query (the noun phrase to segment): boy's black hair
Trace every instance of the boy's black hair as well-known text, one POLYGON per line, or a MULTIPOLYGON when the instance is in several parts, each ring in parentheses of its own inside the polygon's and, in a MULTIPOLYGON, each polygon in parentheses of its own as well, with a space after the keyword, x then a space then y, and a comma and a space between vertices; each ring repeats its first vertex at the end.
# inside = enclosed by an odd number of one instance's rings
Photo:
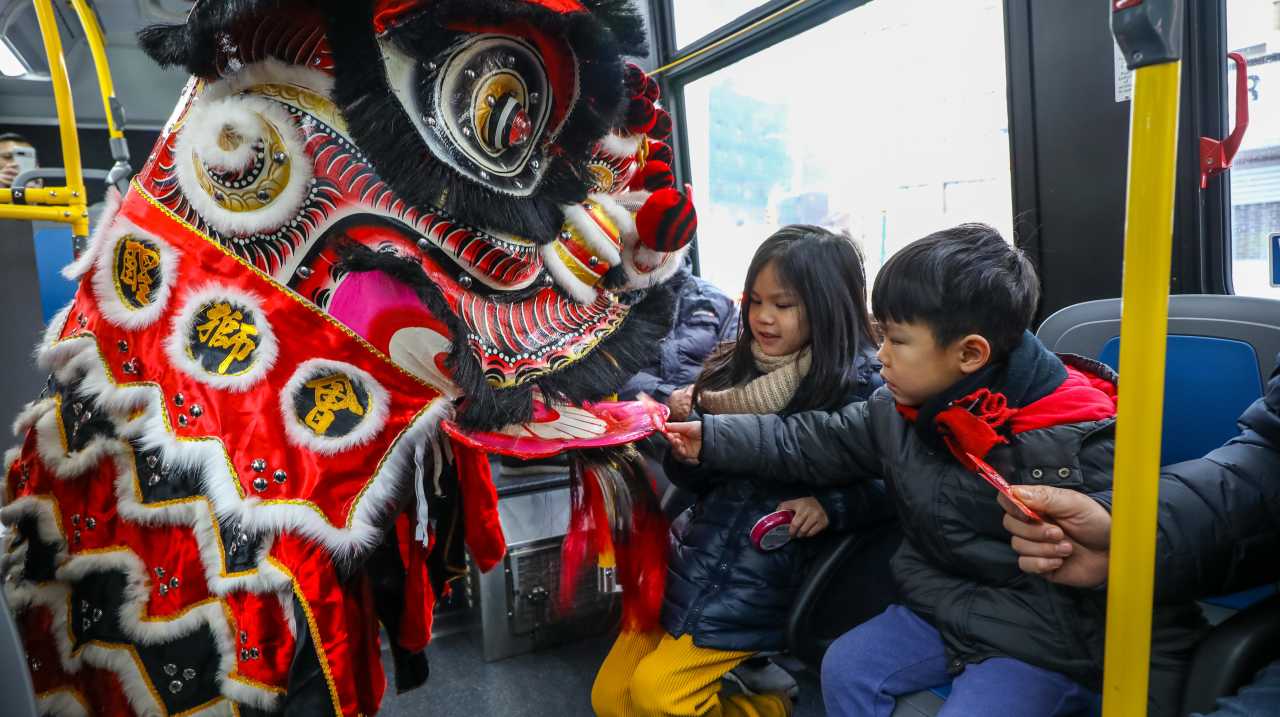
POLYGON ((971 223, 933 233, 908 245, 893 255, 883 266, 875 281, 872 296, 873 312, 879 322, 922 323, 928 326, 938 346, 947 346, 969 334, 980 334, 991 344, 993 360, 1002 359, 1017 345, 1033 320, 1038 302, 1040 286, 1034 266, 1022 251, 1003 238, 997 230, 985 224, 971 223))
POLYGON ((0 142, 14 142, 29 145, 33 144, 24 136, 15 132, 5 132, 0 134, 0 142))
POLYGON ((811 365, 782 414, 817 409, 831 410, 845 404, 860 379, 854 357, 874 350, 877 343, 866 300, 866 282, 861 253, 850 237, 811 225, 789 225, 778 230, 761 244, 751 261, 745 279, 738 340, 722 345, 708 360, 694 387, 695 403, 703 390, 721 390, 747 382, 758 375, 751 348, 753 337, 749 321, 751 306, 750 296, 758 274, 771 263, 780 281, 799 298, 810 326, 811 365))

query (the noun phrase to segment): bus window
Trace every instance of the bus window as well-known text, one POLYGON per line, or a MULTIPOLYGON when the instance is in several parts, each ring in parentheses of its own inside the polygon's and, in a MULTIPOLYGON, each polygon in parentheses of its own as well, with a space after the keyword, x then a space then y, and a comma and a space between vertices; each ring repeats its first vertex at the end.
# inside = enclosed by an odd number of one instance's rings
MULTIPOLYGON (((1236 294, 1280 299, 1280 288, 1268 265, 1271 252, 1280 250, 1270 245, 1280 240, 1280 16, 1273 0, 1227 0, 1228 48, 1244 55, 1247 61, 1250 123, 1229 175, 1231 196, 1232 282, 1236 294)), ((1230 126, 1234 126, 1235 84, 1227 81, 1230 126)), ((1234 68, 1228 61, 1222 68, 1226 73, 1234 68)))
POLYGON ((848 230, 864 252, 869 281, 894 251, 930 232, 966 221, 988 222, 1009 238, 1013 237, 1003 5, 999 0, 873 0, 817 27, 688 84, 683 88, 691 177, 699 210, 698 248, 702 275, 728 292, 737 292, 754 248, 782 224, 813 223, 848 230))
POLYGON ((694 2, 673 2, 671 5, 674 16, 676 43, 679 48, 687 47, 707 34, 766 3, 766 0, 698 0, 694 2))

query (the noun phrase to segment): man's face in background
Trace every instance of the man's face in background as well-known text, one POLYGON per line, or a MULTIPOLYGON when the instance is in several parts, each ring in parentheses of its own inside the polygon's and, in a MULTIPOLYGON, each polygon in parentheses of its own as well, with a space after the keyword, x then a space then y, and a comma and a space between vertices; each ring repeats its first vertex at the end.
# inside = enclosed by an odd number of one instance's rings
POLYGON ((0 140, 0 189, 10 188, 17 176, 23 172, 36 167, 34 148, 29 143, 17 140, 0 140))

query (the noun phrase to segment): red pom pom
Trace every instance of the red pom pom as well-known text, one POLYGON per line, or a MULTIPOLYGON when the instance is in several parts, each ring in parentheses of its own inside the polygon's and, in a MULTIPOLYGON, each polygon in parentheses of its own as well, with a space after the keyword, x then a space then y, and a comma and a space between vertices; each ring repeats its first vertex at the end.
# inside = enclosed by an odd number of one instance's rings
POLYGON ((663 142, 651 139, 648 143, 648 161, 662 162, 671 165, 674 163, 674 155, 673 151, 669 145, 663 142))
POLYGON ((628 188, 632 190, 645 190, 651 192, 675 186, 675 178, 671 168, 667 163, 654 160, 649 160, 643 168, 628 184, 628 188))
POLYGON ((661 92, 657 81, 650 77, 646 77, 643 89, 643 95, 652 102, 657 102, 661 95, 661 92))
POLYGON ((646 73, 637 65, 633 63, 627 63, 624 70, 623 80, 624 86, 628 96, 633 97, 642 95, 649 79, 646 73))
POLYGON ((653 139, 664 140, 671 136, 672 128, 672 120, 669 114, 666 110, 658 109, 655 112, 655 120, 651 127, 647 132, 653 139))
POLYGON ((626 125, 629 131, 634 134, 647 134, 652 129, 657 118, 657 111, 651 101, 643 97, 636 97, 631 100, 627 110, 626 119, 626 125))
POLYGON ((692 239, 697 227, 696 211, 688 197, 673 188, 665 188, 654 192, 640 209, 636 216, 636 224, 640 242, 650 249, 660 252, 673 252, 688 244, 692 239))

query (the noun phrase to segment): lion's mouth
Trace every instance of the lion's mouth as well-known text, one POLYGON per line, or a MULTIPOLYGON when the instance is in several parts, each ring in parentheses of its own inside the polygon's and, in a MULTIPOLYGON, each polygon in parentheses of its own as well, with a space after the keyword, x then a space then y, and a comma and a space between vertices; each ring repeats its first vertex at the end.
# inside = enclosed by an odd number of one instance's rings
MULTIPOLYGON (((566 366, 588 353, 626 318, 630 305, 603 291, 593 304, 581 305, 558 290, 541 266, 535 245, 432 220, 417 222, 425 231, 418 231, 404 221, 364 213, 347 216, 329 227, 295 269, 289 286, 318 304, 412 372, 440 367, 434 358, 408 355, 407 348, 422 341, 407 342, 405 331, 426 329, 443 337, 451 346, 462 342, 478 362, 487 386, 497 389, 519 386, 566 366), (373 267, 388 276, 376 281, 365 275, 372 266, 348 261, 343 254, 354 246, 372 255, 373 267)), ((441 343, 433 338, 425 347, 435 349, 441 343)))

